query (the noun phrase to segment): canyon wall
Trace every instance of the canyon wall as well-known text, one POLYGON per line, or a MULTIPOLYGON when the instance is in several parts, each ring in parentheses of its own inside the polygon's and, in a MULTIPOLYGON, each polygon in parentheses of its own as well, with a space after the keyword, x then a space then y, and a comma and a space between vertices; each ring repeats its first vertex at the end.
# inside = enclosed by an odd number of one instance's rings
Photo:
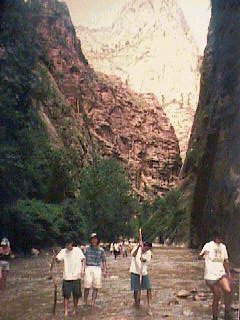
POLYGON ((240 235, 239 231, 240 213, 240 191, 239 187, 240 177, 240 149, 239 145, 240 119, 239 101, 240 97, 240 27, 240 1, 233 0, 225 1, 212 0, 212 14, 208 37, 208 43, 205 51, 201 74, 201 86, 199 103, 193 126, 187 157, 181 174, 185 191, 191 186, 193 201, 191 212, 191 244, 195 246, 207 241, 213 230, 217 228, 221 228, 233 260, 239 259, 239 251, 240 235))
POLYGON ((155 96, 151 94, 145 95, 135 93, 124 84, 116 77, 93 71, 81 50, 81 44, 76 36, 67 7, 64 3, 53 0, 43 0, 38 15, 39 21, 38 30, 44 44, 45 54, 41 67, 48 79, 52 79, 57 89, 68 103, 65 108, 59 109, 54 105, 42 103, 40 111, 43 119, 48 125, 49 130, 55 128, 59 135, 59 123, 61 123, 60 134, 64 143, 75 150, 80 149, 88 154, 88 161, 98 156, 118 159, 126 168, 132 183, 133 189, 140 197, 151 197, 164 194, 176 184, 177 179, 181 164, 179 153, 179 146, 174 130, 155 96), (79 132, 83 132, 89 142, 86 144, 77 138, 79 132))
POLYGON ((116 75, 133 90, 142 93, 154 93, 174 128, 178 139, 182 158, 184 159, 190 134, 199 93, 199 67, 201 63, 199 52, 181 9, 175 0, 127 0, 124 4, 111 28, 93 29, 77 26, 77 35, 82 42, 83 51, 86 55, 91 66, 98 70, 111 75, 116 75))

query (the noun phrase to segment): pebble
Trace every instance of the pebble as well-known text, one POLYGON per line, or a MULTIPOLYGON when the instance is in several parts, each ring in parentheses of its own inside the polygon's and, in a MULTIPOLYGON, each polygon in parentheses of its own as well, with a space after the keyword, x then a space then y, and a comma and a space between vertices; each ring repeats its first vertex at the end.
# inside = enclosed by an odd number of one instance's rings
POLYGON ((239 304, 232 304, 231 307, 231 309, 236 310, 240 309, 239 308, 239 304))
POLYGON ((195 301, 206 301, 207 300, 207 296, 203 293, 200 293, 196 295, 193 297, 194 302, 195 301))
POLYGON ((182 298, 186 298, 190 296, 191 294, 191 292, 183 289, 181 290, 177 293, 177 297, 182 298))
POLYGON ((169 307, 170 306, 173 305, 179 305, 179 301, 177 300, 172 300, 168 302, 169 307))

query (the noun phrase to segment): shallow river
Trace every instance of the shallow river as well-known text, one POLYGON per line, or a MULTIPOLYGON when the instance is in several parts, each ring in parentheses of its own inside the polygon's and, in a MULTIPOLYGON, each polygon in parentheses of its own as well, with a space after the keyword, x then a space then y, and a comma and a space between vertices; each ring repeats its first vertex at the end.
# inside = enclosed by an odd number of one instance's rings
MULTIPOLYGON (((96 308, 93 312, 88 308, 82 306, 82 299, 79 305, 77 319, 88 320, 95 320, 106 319, 110 320, 161 319, 173 319, 177 320, 188 319, 199 319, 203 320, 211 319, 211 295, 203 280, 203 262, 197 260, 197 253, 187 249, 177 249, 173 248, 163 249, 158 248, 153 250, 153 258, 150 267, 150 274, 153 290, 153 317, 147 315, 145 294, 143 291, 143 299, 141 308, 137 311, 133 305, 132 293, 130 292, 129 277, 128 271, 130 263, 130 257, 126 258, 119 257, 115 262, 112 256, 108 256, 108 260, 109 274, 99 295, 96 308), (185 289, 193 292, 187 299, 178 299, 176 295, 180 289, 185 289), (204 296, 205 301, 201 301, 193 298, 196 294, 204 296)), ((37 320, 54 319, 51 313, 53 302, 53 284, 49 277, 49 264, 51 260, 51 256, 46 255, 35 258, 17 259, 11 262, 11 272, 9 276, 6 292, 0 292, 0 319, 5 320, 37 320)), ((58 294, 56 320, 64 319, 61 291, 61 266, 56 266, 55 271, 58 281, 58 294)), ((235 301, 237 298, 237 279, 234 279, 233 295, 235 301)), ((72 319, 71 314, 72 303, 70 305, 70 314, 69 318, 72 319)))

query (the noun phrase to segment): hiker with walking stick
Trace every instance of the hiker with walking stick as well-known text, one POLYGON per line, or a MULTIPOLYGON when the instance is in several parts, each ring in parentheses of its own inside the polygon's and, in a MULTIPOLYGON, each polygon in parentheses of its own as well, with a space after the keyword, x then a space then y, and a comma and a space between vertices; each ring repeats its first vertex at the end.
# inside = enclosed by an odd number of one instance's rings
POLYGON ((152 296, 151 291, 151 286, 149 277, 147 267, 152 255, 150 250, 152 247, 152 243, 142 241, 141 237, 140 237, 138 245, 134 247, 131 253, 132 259, 130 268, 131 278, 131 289, 134 293, 135 306, 139 309, 141 297, 141 290, 146 290, 147 292, 148 313, 151 314, 151 300, 152 296))
POLYGON ((219 311, 219 303, 222 291, 224 293, 225 311, 225 320, 232 320, 231 309, 230 302, 231 304, 231 276, 229 268, 228 255, 226 247, 222 242, 222 237, 220 232, 216 231, 213 234, 213 241, 206 243, 203 248, 199 256, 201 258, 205 258, 205 273, 204 278, 208 287, 210 288, 213 294, 213 302, 212 306, 213 320, 217 320, 219 311))
POLYGON ((64 299, 64 306, 65 316, 68 316, 68 310, 69 300, 72 294, 73 296, 74 308, 73 315, 76 316, 76 311, 79 299, 82 295, 81 290, 81 278, 83 277, 83 273, 85 266, 85 257, 81 249, 78 247, 73 246, 73 242, 69 237, 65 242, 65 248, 60 251, 55 257, 56 261, 59 262, 64 261, 63 280, 62 291, 64 299))

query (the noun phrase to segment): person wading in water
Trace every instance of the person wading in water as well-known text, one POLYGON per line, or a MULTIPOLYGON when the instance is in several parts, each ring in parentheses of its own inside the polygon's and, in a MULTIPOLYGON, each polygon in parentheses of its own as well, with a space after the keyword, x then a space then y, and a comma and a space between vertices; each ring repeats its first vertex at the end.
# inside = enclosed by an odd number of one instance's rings
POLYGON ((69 300, 72 293, 73 297, 74 307, 73 315, 76 316, 76 312, 78 301, 82 294, 81 291, 81 278, 83 275, 85 264, 85 257, 81 249, 78 247, 73 246, 73 242, 71 238, 67 238, 65 242, 65 248, 63 249, 55 256, 56 262, 64 261, 63 280, 62 291, 64 299, 64 306, 65 316, 68 316, 68 310, 69 300))
POLYGON ((200 253, 199 258, 205 258, 205 273, 204 278, 208 286, 211 290, 213 294, 213 302, 212 306, 213 320, 217 320, 219 311, 219 303, 221 295, 221 291, 223 291, 225 298, 225 320, 232 320, 230 305, 231 301, 231 285, 230 287, 231 277, 229 266, 228 255, 226 247, 222 242, 222 238, 221 234, 217 230, 213 234, 213 241, 206 243, 200 253))
POLYGON ((96 233, 92 233, 90 237, 90 245, 86 249, 85 255, 86 261, 86 266, 84 280, 84 302, 86 306, 87 304, 90 289, 93 288, 92 298, 91 305, 93 309, 95 306, 98 291, 102 286, 102 267, 103 269, 103 276, 105 277, 107 276, 107 272, 106 257, 105 252, 103 248, 99 246, 99 239, 96 233))
POLYGON ((152 247, 152 243, 139 241, 139 244, 132 249, 131 253, 132 259, 130 268, 131 280, 131 289, 134 293, 135 306, 139 309, 140 304, 141 294, 141 290, 147 290, 148 315, 152 315, 151 308, 151 298, 152 300, 151 286, 147 268, 147 266, 151 259, 152 254, 150 250, 152 247), (142 279, 140 281, 140 274, 142 275, 142 279))
POLYGON ((5 290, 6 288, 6 284, 7 278, 9 271, 10 267, 9 264, 9 260, 14 258, 14 256, 12 252, 10 247, 10 243, 8 239, 7 238, 3 238, 1 242, 0 249, 0 290, 5 290))

